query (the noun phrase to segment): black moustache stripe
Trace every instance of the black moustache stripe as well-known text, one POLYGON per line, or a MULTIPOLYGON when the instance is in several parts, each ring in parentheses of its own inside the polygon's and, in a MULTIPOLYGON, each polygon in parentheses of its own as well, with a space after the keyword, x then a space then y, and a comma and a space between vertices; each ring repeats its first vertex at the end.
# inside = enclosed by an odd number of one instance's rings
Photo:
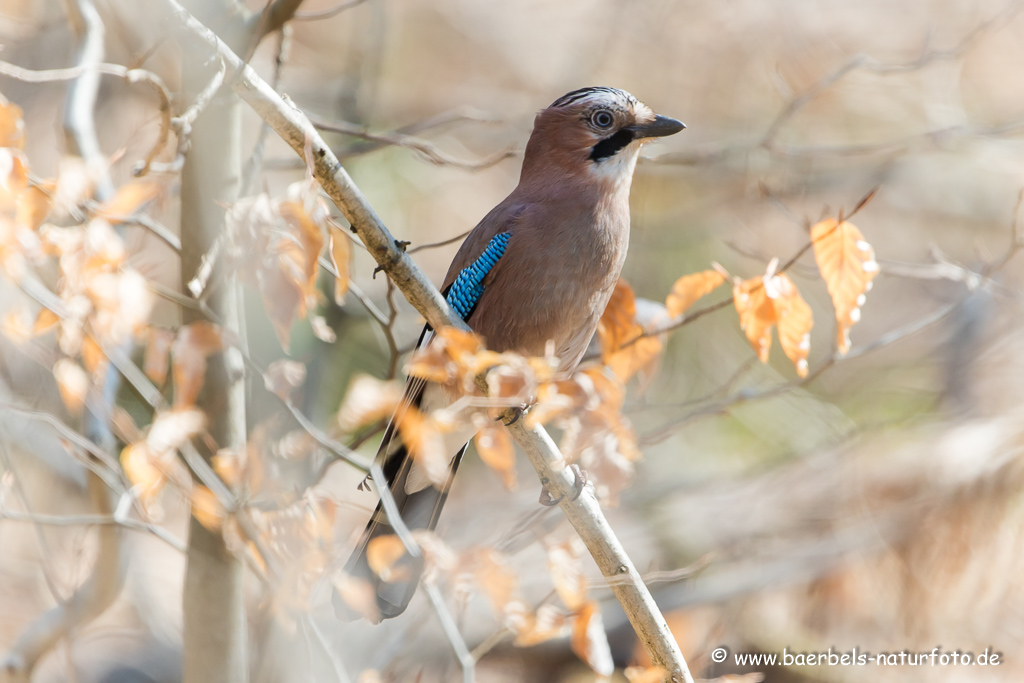
POLYGON ((627 146, 634 140, 634 135, 632 131, 626 129, 622 129, 609 137, 602 140, 593 147, 589 159, 596 162, 614 155, 627 146))

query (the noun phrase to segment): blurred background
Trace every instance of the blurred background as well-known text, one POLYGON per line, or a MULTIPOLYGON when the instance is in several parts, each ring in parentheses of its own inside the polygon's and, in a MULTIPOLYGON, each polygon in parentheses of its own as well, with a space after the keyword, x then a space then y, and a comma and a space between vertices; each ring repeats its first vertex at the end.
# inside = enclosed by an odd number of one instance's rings
MULTIPOLYGON (((458 238, 514 188, 534 114, 568 90, 590 85, 618 86, 689 128, 645 150, 633 182, 631 247, 623 275, 640 298, 662 302, 677 277, 721 264, 739 278, 760 275, 774 256, 785 262, 806 244, 812 223, 853 209, 874 187, 878 192, 853 218, 882 266, 844 359, 836 357, 832 302, 808 252, 788 272, 814 311, 809 381, 801 381, 777 348, 768 365, 758 363, 729 306, 670 332, 656 372, 630 384, 625 409, 644 455, 609 519, 666 614, 695 675, 706 678, 762 672, 766 681, 1018 681, 1024 674, 1017 646, 1024 634, 1024 555, 1021 256, 1014 257, 1024 173, 1024 93, 1017 81, 1024 64, 1023 3, 992 0, 918 2, 527 0, 485 3, 468 0, 365 0, 329 16, 290 23, 277 88, 321 122, 348 122, 359 135, 324 133, 389 230, 413 249, 458 238), (745 667, 709 659, 718 645, 732 652, 925 651, 1000 652, 1000 666, 745 667)), ((16 513, 85 514, 91 510, 82 468, 65 454, 59 432, 1 408, 0 652, 41 612, 67 596, 87 575, 96 551, 95 528, 28 523, 16 513)), ((428 601, 420 594, 404 616, 379 626, 335 619, 326 580, 310 590, 306 618, 284 617, 254 582, 250 607, 253 680, 449 681, 462 675, 428 601)), ((124 541, 129 563, 125 587, 111 610, 61 641, 35 672, 36 681, 180 681, 182 553, 148 533, 130 533, 124 541)), ((545 546, 573 535, 557 510, 538 509, 536 476, 521 456, 515 492, 470 453, 437 532, 453 549, 495 548, 504 553, 529 606, 551 598, 545 546)), ((293 325, 290 355, 308 367, 295 404, 329 434, 350 380, 360 372, 384 378, 397 369, 384 328, 352 294, 341 307, 330 304, 331 279, 324 275, 323 317, 338 339, 327 344, 305 320, 293 325)), ((268 475, 280 490, 310 491, 335 502, 331 561, 343 562, 377 500, 355 487, 364 475, 338 462, 324 472, 313 447, 294 457, 295 425, 272 398, 252 389, 248 426, 264 440, 268 475)), ((473 592, 452 604, 468 648, 478 648, 477 681, 593 681, 563 637, 529 648, 515 648, 483 597, 473 592)), ((75 43, 62 2, 1 0, 0 59, 32 70, 74 64, 75 43)), ((126 181, 159 132, 153 97, 116 79, 103 80, 96 114, 99 139, 116 185, 126 181)), ((96 3, 106 28, 106 61, 147 68, 180 90, 180 48, 144 3, 107 0, 96 3)), ((25 110, 27 155, 37 176, 52 178, 67 147, 60 126, 66 83, 29 84, 0 75, 0 92, 25 110)), ((27 349, 5 339, 0 350, 1 402, 64 415, 48 364, 38 361, 45 338, 27 349)), ((583 559, 618 667, 643 662, 642 649, 594 564, 583 559)), ((305 173, 302 162, 271 133, 248 192, 279 196, 305 173)), ((130 261, 149 279, 179 290, 175 253, 149 233, 129 232, 130 261)), ((249 352, 264 366, 285 356, 257 294, 245 297, 249 352)), ((388 288, 366 252, 355 248, 351 280, 370 306, 388 317, 388 288)), ((395 292, 393 343, 408 352, 423 324, 418 314, 395 292)), ((183 539, 189 514, 186 500, 167 491, 153 520, 183 539)), ((415 251, 415 261, 439 283, 460 242, 415 251)), ((169 173, 153 216, 177 231, 177 179, 169 173)), ((280 42, 272 35, 254 52, 252 66, 271 79, 280 42)), ((262 122, 247 109, 243 150, 256 150, 262 122)), ((152 314, 159 325, 177 325, 179 310, 162 300, 152 314)), ((306 0, 299 11, 308 15, 338 7, 336 0, 306 0)), ((122 391, 121 405, 141 423, 147 421, 137 399, 122 391)), ((0 307, 11 306, 20 293, 5 282, 0 307)), ((359 448, 369 457, 379 441, 371 434, 359 448)), ((702 304, 730 298, 724 287, 702 304)))

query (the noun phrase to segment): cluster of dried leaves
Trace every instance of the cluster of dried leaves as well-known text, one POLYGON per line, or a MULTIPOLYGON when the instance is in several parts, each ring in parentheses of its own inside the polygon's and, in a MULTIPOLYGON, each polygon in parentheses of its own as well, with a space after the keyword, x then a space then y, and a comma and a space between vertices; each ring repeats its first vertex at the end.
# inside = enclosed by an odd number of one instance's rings
MULTIPOLYGON (((265 309, 282 347, 288 351, 291 326, 296 319, 309 319, 314 334, 323 341, 334 343, 335 335, 321 316, 311 314, 320 303, 321 294, 317 287, 318 263, 325 244, 329 243, 329 254, 336 273, 333 299, 341 305, 348 290, 351 239, 329 220, 329 214, 311 176, 302 181, 294 183, 288 188, 285 198, 275 198, 262 194, 240 200, 231 207, 226 216, 225 247, 222 256, 225 267, 239 271, 248 283, 261 293, 265 309)), ((197 278, 189 285, 194 295, 200 295, 214 269, 212 261, 219 252, 215 250, 197 278)))
MULTIPOLYGON (((764 275, 746 279, 731 276, 718 264, 707 270, 681 277, 674 284, 665 302, 667 315, 678 323, 698 300, 731 279, 733 284, 733 303, 739 317, 740 326, 762 363, 767 363, 772 342, 772 329, 777 328, 781 347, 801 378, 807 376, 813 314, 792 280, 778 268, 778 258, 770 262, 764 275)), ((872 248, 855 225, 845 220, 828 218, 811 227, 811 240, 816 262, 834 306, 837 329, 837 350, 842 355, 850 350, 849 330, 861 317, 860 309, 879 269, 872 248)), ((619 307, 615 313, 606 312, 601 324, 613 327, 611 332, 602 332, 602 349, 606 348, 605 336, 612 340, 608 345, 616 351, 629 366, 652 364, 662 348, 660 343, 632 319, 632 294, 628 297, 614 298, 608 308, 619 307)))
POLYGON ((56 268, 55 296, 47 296, 34 307, 20 300, 5 314, 0 329, 6 337, 21 345, 54 331, 59 353, 52 368, 68 412, 80 415, 91 389, 103 374, 107 365, 106 348, 117 347, 145 332, 154 299, 142 275, 128 263, 126 247, 113 226, 129 218, 142 205, 159 196, 159 186, 147 180, 124 184, 113 198, 99 206, 90 201, 97 175, 81 158, 67 157, 60 162, 56 178, 44 179, 32 175, 24 149, 24 126, 19 108, 0 99, 0 266, 13 283, 28 288, 56 268))

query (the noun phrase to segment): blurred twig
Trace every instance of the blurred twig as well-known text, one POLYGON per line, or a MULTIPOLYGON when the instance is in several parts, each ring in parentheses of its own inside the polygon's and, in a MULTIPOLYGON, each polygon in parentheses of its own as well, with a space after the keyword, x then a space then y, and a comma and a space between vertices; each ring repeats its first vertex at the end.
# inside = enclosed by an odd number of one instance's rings
POLYGON ((374 132, 364 126, 344 121, 327 121, 316 116, 308 116, 310 120, 316 128, 325 131, 339 133, 379 143, 411 149, 427 160, 436 165, 448 165, 471 170, 486 169, 505 159, 515 155, 515 148, 511 146, 479 161, 471 161, 455 158, 443 152, 434 144, 408 134, 397 132, 374 132))

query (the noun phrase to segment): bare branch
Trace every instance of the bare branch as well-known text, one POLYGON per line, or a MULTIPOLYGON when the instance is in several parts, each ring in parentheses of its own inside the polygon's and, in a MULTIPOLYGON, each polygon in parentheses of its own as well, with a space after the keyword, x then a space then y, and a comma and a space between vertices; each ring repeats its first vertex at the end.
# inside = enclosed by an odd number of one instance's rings
POLYGON ((78 515, 52 515, 37 513, 26 513, 9 510, 0 507, 0 519, 25 522, 47 526, 100 526, 117 525, 128 529, 152 534, 176 550, 184 552, 186 547, 184 542, 178 539, 161 527, 154 524, 132 519, 120 519, 115 515, 88 514, 78 515))
POLYGON ((152 164, 154 158, 165 148, 171 127, 171 109, 169 93, 162 80, 154 73, 140 69, 129 69, 120 65, 104 63, 97 63, 66 68, 37 71, 26 69, 0 60, 0 74, 29 83, 41 83, 56 82, 74 79, 90 73, 111 75, 123 78, 130 84, 142 83, 151 87, 158 96, 158 105, 161 118, 161 129, 156 142, 136 171, 136 175, 144 175, 152 164))

